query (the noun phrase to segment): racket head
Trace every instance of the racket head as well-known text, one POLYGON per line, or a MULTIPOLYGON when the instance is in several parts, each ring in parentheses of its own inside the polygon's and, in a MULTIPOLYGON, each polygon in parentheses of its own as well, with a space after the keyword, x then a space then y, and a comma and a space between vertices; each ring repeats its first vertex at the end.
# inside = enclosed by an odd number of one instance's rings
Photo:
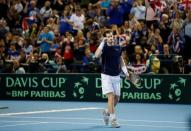
POLYGON ((136 86, 140 86, 141 84, 141 80, 140 75, 132 73, 130 75, 130 81, 136 86))

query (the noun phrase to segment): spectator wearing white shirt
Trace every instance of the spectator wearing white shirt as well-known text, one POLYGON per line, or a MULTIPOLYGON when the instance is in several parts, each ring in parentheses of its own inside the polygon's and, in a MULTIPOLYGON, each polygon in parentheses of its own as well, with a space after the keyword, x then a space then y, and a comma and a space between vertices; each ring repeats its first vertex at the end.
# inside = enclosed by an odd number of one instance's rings
POLYGON ((20 64, 18 60, 14 60, 13 63, 13 69, 14 73, 19 74, 25 74, 25 69, 24 68, 20 66, 20 64))
POLYGON ((23 10, 23 5, 21 4, 21 0, 15 0, 14 3, 14 9, 15 9, 17 13, 21 13, 23 10))
POLYGON ((73 29, 78 30, 83 30, 84 28, 85 18, 83 13, 82 15, 81 9, 78 8, 74 11, 76 12, 72 14, 70 18, 70 20, 73 24, 73 29))
POLYGON ((51 5, 50 1, 45 1, 44 5, 40 10, 40 15, 41 15, 43 20, 47 19, 48 18, 52 15, 52 8, 49 6, 51 5))
POLYGON ((142 5, 143 1, 141 0, 137 0, 139 1, 135 1, 133 5, 133 8, 131 10, 131 14, 133 14, 137 20, 145 20, 145 14, 146 10, 145 6, 142 5))

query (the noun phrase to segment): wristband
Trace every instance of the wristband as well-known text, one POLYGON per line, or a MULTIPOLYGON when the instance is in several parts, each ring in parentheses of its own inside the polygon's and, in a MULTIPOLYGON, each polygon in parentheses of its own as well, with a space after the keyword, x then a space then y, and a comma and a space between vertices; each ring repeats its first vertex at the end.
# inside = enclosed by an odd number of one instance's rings
POLYGON ((104 39, 99 46, 98 49, 102 50, 104 46, 105 42, 104 39))
POLYGON ((126 76, 129 76, 129 74, 126 66, 122 66, 122 70, 126 76))

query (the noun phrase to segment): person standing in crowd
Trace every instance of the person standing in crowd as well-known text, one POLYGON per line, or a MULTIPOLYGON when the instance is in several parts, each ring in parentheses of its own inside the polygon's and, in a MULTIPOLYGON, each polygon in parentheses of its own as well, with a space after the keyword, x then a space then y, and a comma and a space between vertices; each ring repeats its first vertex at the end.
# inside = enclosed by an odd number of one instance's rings
POLYGON ((52 8, 50 7, 51 3, 51 2, 47 0, 44 4, 44 5, 40 10, 40 14, 42 18, 42 21, 44 21, 44 24, 46 20, 51 16, 52 12, 52 8))
POLYGON ((184 23, 183 25, 184 35, 185 40, 184 51, 184 58, 186 62, 187 64, 188 62, 188 60, 191 59, 191 52, 190 54, 191 46, 191 42, 190 44, 191 38, 191 11, 189 11, 187 18, 184 23))
POLYGON ((13 69, 14 73, 19 74, 25 74, 25 69, 24 68, 20 66, 20 64, 18 60, 13 60, 13 69))
POLYGON ((6 0, 0 0, 0 19, 4 18, 5 20, 7 17, 7 16, 9 8, 6 2, 6 0))
POLYGON ((108 23, 108 25, 112 25, 114 24, 119 25, 119 26, 123 24, 124 18, 123 19, 124 15, 124 11, 121 5, 120 5, 118 0, 112 0, 110 4, 110 6, 107 10, 107 14, 109 18, 108 23))
POLYGON ((70 22, 74 23, 73 24, 73 29, 78 31, 79 30, 83 30, 84 28, 85 19, 84 14, 83 14, 81 9, 80 8, 76 8, 75 11, 76 12, 72 14, 70 18, 70 22))
POLYGON ((106 95, 108 100, 108 108, 103 111, 105 125, 108 125, 109 123, 109 119, 111 122, 111 126, 114 128, 119 128, 120 126, 117 120, 115 108, 118 102, 119 102, 120 92, 120 69, 122 69, 126 76, 128 77, 129 75, 126 67, 124 61, 121 56, 122 52, 121 42, 120 44, 119 42, 112 33, 111 31, 108 31, 105 33, 106 37, 102 41, 95 53, 95 57, 98 58, 101 56, 102 60, 102 70, 101 75, 102 87, 102 91, 103 95, 106 95))
POLYGON ((146 9, 144 5, 142 5, 143 1, 141 0, 137 1, 139 2, 135 1, 135 3, 134 1, 133 8, 131 8, 131 14, 133 14, 137 20, 141 21, 145 21, 145 15, 146 9))
POLYGON ((40 46, 40 51, 43 53, 49 53, 50 52, 50 48, 53 43, 53 39, 51 34, 49 32, 49 28, 51 27, 46 26, 45 28, 44 26, 43 32, 40 34, 37 42, 40 46))

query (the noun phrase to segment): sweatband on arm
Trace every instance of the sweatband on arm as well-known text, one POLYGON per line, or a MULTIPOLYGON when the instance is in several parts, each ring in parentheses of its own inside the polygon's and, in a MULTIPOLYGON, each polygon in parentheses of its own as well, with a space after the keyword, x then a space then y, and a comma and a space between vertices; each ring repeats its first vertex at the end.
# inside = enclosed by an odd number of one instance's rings
POLYGON ((98 49, 102 50, 104 46, 105 42, 104 39, 99 46, 98 49))
POLYGON ((121 68, 125 75, 128 76, 129 76, 129 74, 126 66, 122 66, 121 68))

